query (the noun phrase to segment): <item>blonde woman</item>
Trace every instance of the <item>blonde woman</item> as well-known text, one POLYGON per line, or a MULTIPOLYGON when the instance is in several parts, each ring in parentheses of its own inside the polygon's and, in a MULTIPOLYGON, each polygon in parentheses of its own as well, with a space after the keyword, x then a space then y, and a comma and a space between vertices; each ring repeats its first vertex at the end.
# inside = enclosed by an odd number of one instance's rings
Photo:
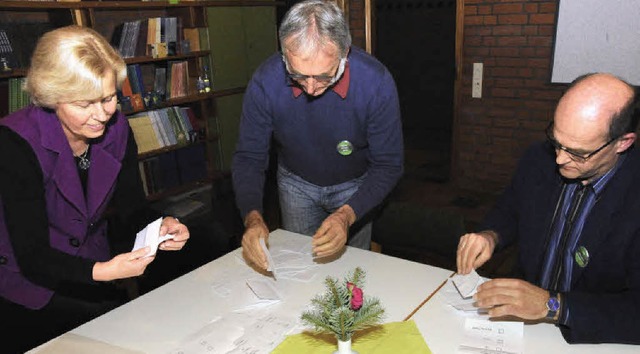
MULTIPOLYGON (((158 216, 147 207, 138 169, 136 144, 126 119, 116 108, 116 91, 126 77, 126 64, 103 37, 91 29, 70 25, 47 33, 37 43, 27 77, 26 88, 32 99, 33 104, 0 120, 0 306, 3 322, 3 350, 21 352, 75 327, 121 304, 123 298, 112 281, 142 275, 154 257, 145 257, 146 249, 130 252, 136 232, 158 216), (105 212, 108 207, 116 212, 113 220, 120 225, 118 239, 125 240, 120 254, 113 247, 117 240, 108 239, 105 212), (30 337, 25 341, 18 341, 19 337, 30 337)), ((175 238, 160 245, 160 250, 180 250, 189 237, 188 229, 175 218, 165 217, 160 232, 174 234, 175 238)))

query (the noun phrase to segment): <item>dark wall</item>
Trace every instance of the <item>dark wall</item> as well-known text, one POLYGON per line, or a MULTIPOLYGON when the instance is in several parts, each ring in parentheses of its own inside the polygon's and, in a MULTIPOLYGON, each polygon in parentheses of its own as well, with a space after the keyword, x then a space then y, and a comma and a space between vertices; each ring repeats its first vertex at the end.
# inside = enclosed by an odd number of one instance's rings
POLYGON ((448 155, 452 132, 455 61, 455 34, 456 0, 376 0, 376 57, 385 64, 392 74, 397 84, 402 114, 405 143, 406 149, 428 149, 448 155))

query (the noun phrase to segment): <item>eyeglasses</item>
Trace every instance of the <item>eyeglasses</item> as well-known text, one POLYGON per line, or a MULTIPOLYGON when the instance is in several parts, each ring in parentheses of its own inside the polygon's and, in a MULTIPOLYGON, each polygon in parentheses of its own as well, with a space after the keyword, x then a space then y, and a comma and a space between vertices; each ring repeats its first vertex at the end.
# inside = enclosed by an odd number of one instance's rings
POLYGON ((294 73, 290 73, 289 65, 283 54, 283 60, 285 64, 287 72, 287 76, 291 81, 295 82, 300 85, 305 85, 308 79, 312 79, 322 86, 328 86, 333 84, 337 82, 340 78, 344 72, 346 62, 346 58, 341 58, 339 64, 336 74, 332 76, 328 75, 306 75, 294 73))
POLYGON ((298 82, 304 82, 311 78, 321 84, 328 84, 332 81, 334 77, 333 76, 323 75, 307 75, 299 74, 287 73, 287 76, 292 80, 298 82))
POLYGON ((585 153, 581 153, 566 147, 560 144, 553 136, 553 122, 550 122, 545 131, 548 140, 550 144, 554 147, 556 151, 561 150, 567 153, 572 160, 579 162, 585 162, 592 157, 615 141, 619 139, 619 137, 612 138, 603 145, 591 152, 585 153))

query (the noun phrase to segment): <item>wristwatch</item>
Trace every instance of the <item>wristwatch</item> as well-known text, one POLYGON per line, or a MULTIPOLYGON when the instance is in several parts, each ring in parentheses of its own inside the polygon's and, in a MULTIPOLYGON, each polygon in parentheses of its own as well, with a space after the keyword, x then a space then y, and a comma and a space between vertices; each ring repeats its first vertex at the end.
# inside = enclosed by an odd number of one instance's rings
POLYGON ((548 300, 547 301, 546 306, 548 311, 545 319, 554 320, 560 308, 560 301, 557 292, 553 292, 549 292, 550 295, 548 300))

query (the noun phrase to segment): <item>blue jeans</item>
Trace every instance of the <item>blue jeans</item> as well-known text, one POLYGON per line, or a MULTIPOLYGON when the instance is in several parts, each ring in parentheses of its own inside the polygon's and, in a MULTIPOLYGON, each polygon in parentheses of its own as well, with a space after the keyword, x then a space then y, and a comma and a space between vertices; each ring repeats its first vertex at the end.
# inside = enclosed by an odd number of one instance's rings
MULTIPOLYGON (((279 165, 277 177, 279 190, 279 197, 283 229, 305 235, 313 236, 324 220, 333 212, 345 204, 348 200, 358 189, 367 174, 353 180, 331 186, 321 187, 308 182, 279 165)), ((350 227, 347 244, 354 247, 369 250, 371 241, 371 221, 357 230, 350 227)))

